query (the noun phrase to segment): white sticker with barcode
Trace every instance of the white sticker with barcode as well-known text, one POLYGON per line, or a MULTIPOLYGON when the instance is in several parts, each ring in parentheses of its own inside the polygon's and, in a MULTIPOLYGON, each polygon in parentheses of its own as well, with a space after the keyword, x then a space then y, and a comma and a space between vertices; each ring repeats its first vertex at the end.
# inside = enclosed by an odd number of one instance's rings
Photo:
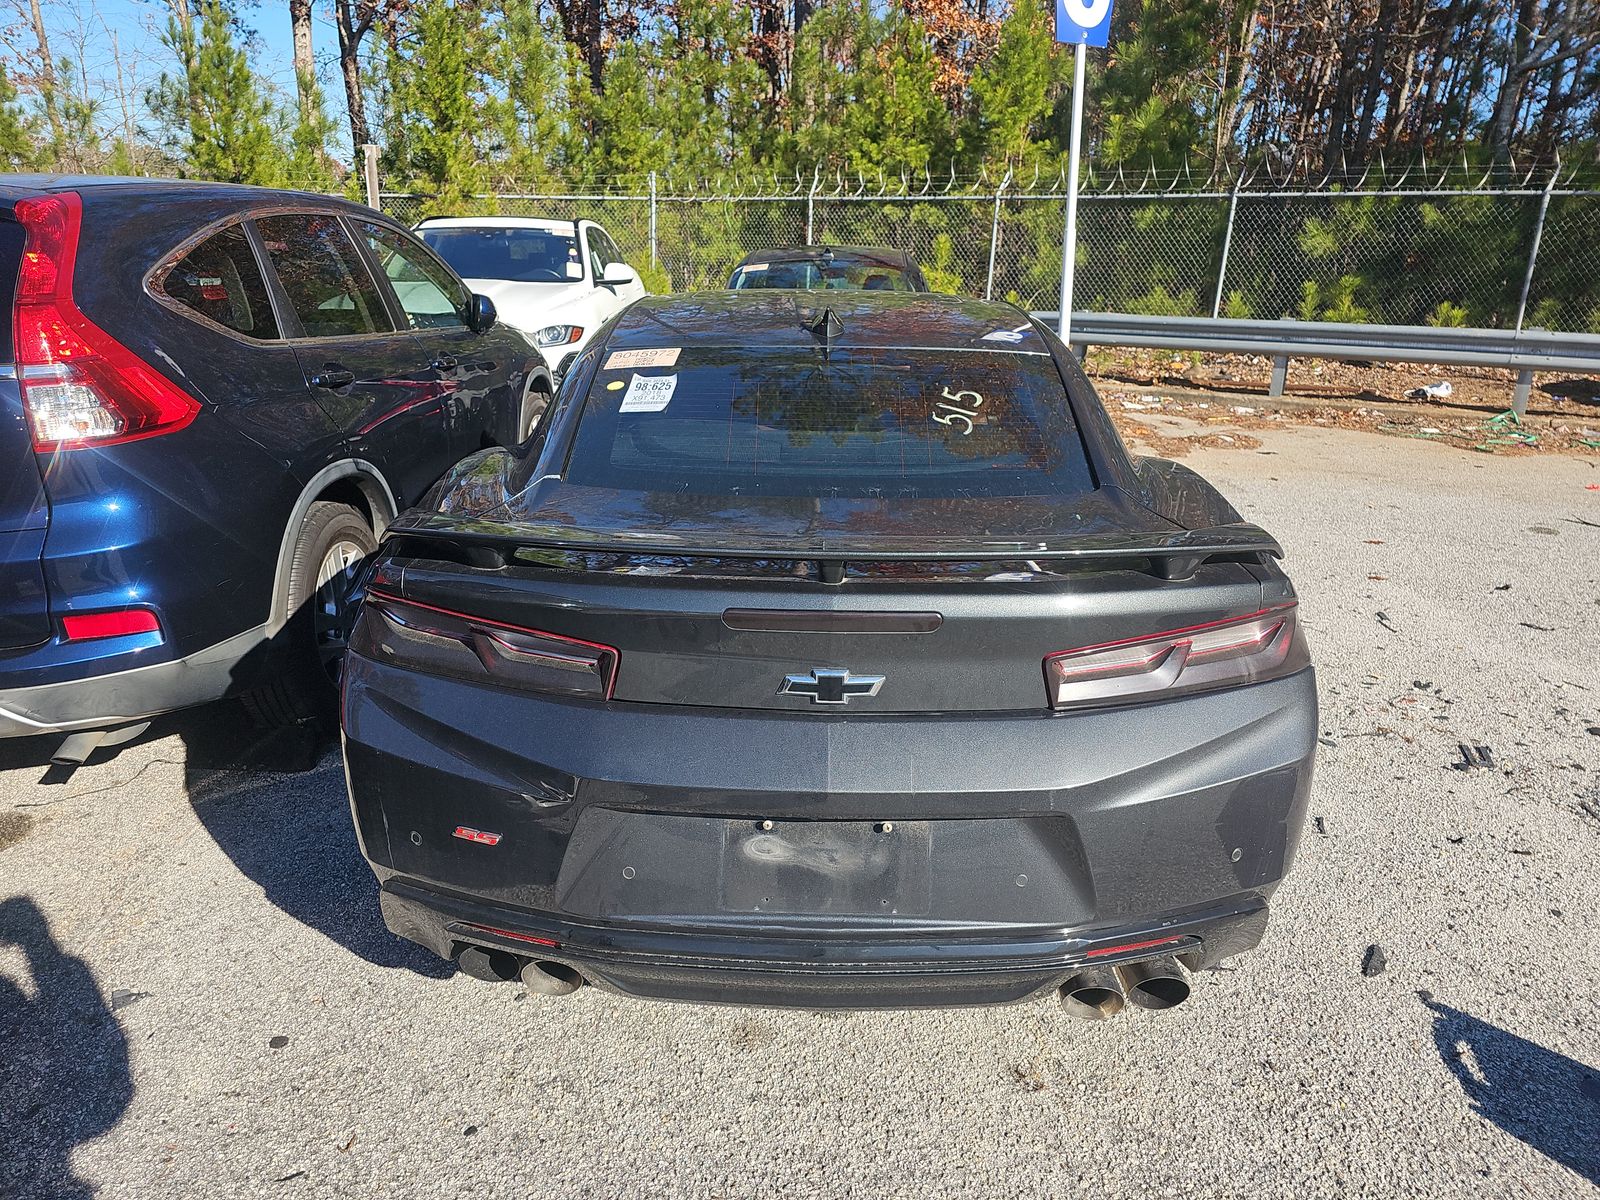
POLYGON ((620 413, 653 413, 663 411, 668 405, 675 391, 678 379, 677 374, 661 376, 647 376, 635 375, 630 382, 620 408, 620 413))

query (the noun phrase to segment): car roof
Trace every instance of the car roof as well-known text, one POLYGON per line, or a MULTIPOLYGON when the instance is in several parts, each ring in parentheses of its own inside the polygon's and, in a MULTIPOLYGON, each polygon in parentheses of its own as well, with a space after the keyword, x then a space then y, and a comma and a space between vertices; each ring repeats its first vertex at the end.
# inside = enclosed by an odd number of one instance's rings
POLYGON ((838 348, 918 348, 1049 353, 1049 347, 1027 313, 1009 304, 926 292, 822 291, 754 289, 648 296, 636 301, 618 317, 606 345, 611 349, 693 347, 815 348, 821 336, 811 330, 831 312, 840 329, 828 342, 838 348))
POLYGON ((745 256, 734 270, 750 264, 805 261, 826 257, 854 258, 903 269, 914 268, 916 264, 909 254, 898 249, 847 245, 818 244, 795 247, 775 247, 757 251, 745 256))
POLYGON ((418 223, 417 228, 447 228, 528 229, 573 234, 576 230, 577 221, 548 218, 509 216, 479 216, 475 217, 429 217, 418 223))
POLYGON ((73 192, 91 194, 96 197, 139 198, 162 197, 175 202, 193 200, 227 200, 241 203, 299 201, 325 206, 371 211, 340 198, 316 193, 210 181, 133 177, 53 174, 2 174, 0 178, 0 199, 12 201, 33 195, 73 192))

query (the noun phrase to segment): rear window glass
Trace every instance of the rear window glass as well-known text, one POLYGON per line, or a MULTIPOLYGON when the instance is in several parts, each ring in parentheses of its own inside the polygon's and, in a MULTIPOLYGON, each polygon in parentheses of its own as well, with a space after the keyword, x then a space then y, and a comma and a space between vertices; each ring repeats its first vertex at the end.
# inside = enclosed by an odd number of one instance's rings
POLYGON ((12 363, 14 356, 12 329, 12 310, 16 283, 26 236, 22 226, 14 221, 0 218, 0 363, 12 363))
POLYGON ((285 214, 259 218, 256 223, 273 267, 308 338, 357 336, 394 329, 380 295, 364 263, 336 217, 326 214, 285 214))
POLYGON ((273 340, 280 336, 264 281, 246 235, 239 225, 231 225, 192 248, 168 270, 158 287, 170 299, 221 326, 256 339, 273 340))
POLYGON ((729 285, 732 290, 771 289, 919 291, 908 272, 898 267, 857 259, 833 258, 827 259, 749 264, 736 269, 729 285))
POLYGON ((589 389, 566 472, 571 483, 622 489, 703 494, 839 497, 963 498, 1044 495, 1091 490, 1092 477, 1059 373, 1049 356, 1022 353, 903 350, 767 351, 730 348, 685 348, 678 351, 612 351, 604 357, 589 389))

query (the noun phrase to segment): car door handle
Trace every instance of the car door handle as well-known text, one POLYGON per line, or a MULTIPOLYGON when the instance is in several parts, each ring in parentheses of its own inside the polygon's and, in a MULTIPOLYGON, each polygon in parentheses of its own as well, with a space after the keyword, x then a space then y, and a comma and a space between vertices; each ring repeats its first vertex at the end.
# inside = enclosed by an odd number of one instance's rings
POLYGON ((442 355, 432 360, 430 365, 433 369, 443 371, 455 370, 458 365, 458 360, 452 356, 446 355, 442 355))
POLYGON ((326 364, 323 369, 310 377, 310 383, 315 387, 328 390, 337 390, 349 386, 355 382, 354 373, 335 364, 326 364))

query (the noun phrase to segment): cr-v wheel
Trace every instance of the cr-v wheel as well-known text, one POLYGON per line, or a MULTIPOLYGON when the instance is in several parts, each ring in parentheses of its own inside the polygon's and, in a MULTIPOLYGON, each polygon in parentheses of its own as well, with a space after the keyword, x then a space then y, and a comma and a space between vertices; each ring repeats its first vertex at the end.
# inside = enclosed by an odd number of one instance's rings
POLYGON ((242 698, 259 723, 276 726, 309 722, 331 725, 336 715, 337 684, 360 598, 355 589, 364 562, 376 550, 376 539, 362 514, 349 505, 320 501, 310 506, 297 534, 293 550, 279 638, 282 648, 270 678, 242 698))
POLYGON ((524 393, 519 412, 516 436, 516 445, 521 446, 529 440, 549 406, 552 398, 545 380, 539 379, 530 383, 524 393))

